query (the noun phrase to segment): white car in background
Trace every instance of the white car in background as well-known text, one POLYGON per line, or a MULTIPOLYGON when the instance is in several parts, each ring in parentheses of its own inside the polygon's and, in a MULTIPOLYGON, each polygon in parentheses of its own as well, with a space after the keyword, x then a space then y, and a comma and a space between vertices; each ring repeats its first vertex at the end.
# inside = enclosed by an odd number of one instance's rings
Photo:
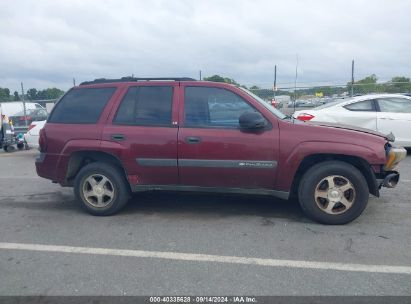
POLYGON ((34 121, 29 125, 28 132, 24 134, 24 138, 29 148, 38 148, 39 146, 39 134, 40 130, 45 126, 46 120, 42 121, 34 121))
POLYGON ((376 94, 372 95, 367 95, 344 99, 339 99, 335 101, 316 108, 298 111, 293 114, 294 118, 304 121, 311 121, 326 122, 349 125, 370 129, 377 131, 384 134, 388 134, 392 132, 395 137, 395 143, 405 147, 411 147, 411 97, 399 94, 376 94))

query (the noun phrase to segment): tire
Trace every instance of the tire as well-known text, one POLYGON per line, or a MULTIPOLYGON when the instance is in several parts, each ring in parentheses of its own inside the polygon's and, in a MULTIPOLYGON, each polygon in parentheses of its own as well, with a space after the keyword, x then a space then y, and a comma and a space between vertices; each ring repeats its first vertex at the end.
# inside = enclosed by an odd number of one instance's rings
POLYGON ((6 152, 9 152, 10 153, 15 151, 16 150, 14 146, 13 145, 9 145, 7 146, 3 146, 3 150, 6 152))
POLYGON ((117 167, 106 163, 98 162, 94 162, 83 167, 76 176, 74 184, 74 192, 77 200, 86 211, 93 215, 100 216, 105 216, 114 214, 121 210, 126 204, 130 196, 129 186, 123 172, 117 167))
POLYGON ((298 192, 299 202, 305 214, 315 221, 325 224, 337 225, 349 223, 358 217, 364 210, 368 202, 369 192, 367 181, 359 170, 350 164, 340 161, 324 161, 313 166, 304 174, 300 182, 298 192))

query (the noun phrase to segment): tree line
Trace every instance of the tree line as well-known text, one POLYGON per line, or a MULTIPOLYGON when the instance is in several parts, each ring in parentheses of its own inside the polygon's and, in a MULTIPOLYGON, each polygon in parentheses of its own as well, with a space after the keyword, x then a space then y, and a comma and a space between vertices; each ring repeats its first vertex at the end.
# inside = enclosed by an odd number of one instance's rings
MULTIPOLYGON (((390 81, 382 83, 378 83, 378 79, 376 75, 372 74, 353 83, 349 82, 344 85, 336 86, 319 86, 307 88, 300 88, 295 91, 291 89, 276 90, 276 95, 289 95, 293 98, 298 98, 304 95, 314 95, 321 92, 323 96, 328 97, 326 96, 340 95, 351 91, 352 86, 354 95, 372 93, 411 93, 411 83, 410 78, 402 76, 393 77, 390 81)), ((31 87, 24 96, 25 100, 40 100, 57 99, 63 95, 64 91, 57 88, 49 88, 40 90, 31 87)), ((18 101, 22 99, 22 97, 16 90, 12 95, 8 88, 0 88, 0 101, 18 101)), ((204 77, 205 81, 223 82, 243 87, 247 89, 247 86, 240 84, 232 78, 225 77, 218 75, 214 75, 209 77, 204 77)), ((248 88, 261 98, 268 99, 273 96, 273 89, 265 89, 255 85, 248 88)))
MULTIPOLYGON (((280 90, 276 90, 276 95, 289 95, 294 98, 298 98, 304 95, 314 95, 321 92, 323 96, 332 96, 335 94, 339 95, 351 92, 351 88, 353 85, 353 91, 354 95, 360 94, 377 93, 411 93, 411 83, 410 78, 402 76, 393 77, 390 81, 382 83, 377 83, 378 79, 376 75, 372 74, 353 83, 349 82, 344 85, 328 86, 318 86, 307 88, 298 88, 294 93, 294 89, 280 90)), ((253 91, 256 95, 267 99, 273 96, 273 89, 264 89, 254 85, 248 88, 253 91)), ((241 85, 233 79, 218 75, 203 78, 207 81, 224 82, 240 86, 247 88, 245 85, 241 85)))
MULTIPOLYGON (((26 100, 43 100, 56 99, 60 97, 65 93, 64 91, 57 88, 49 88, 41 90, 38 90, 34 88, 32 88, 28 90, 24 96, 25 101, 26 100)), ((18 101, 22 100, 23 95, 20 95, 16 90, 12 95, 8 88, 1 88, 0 86, 0 101, 18 101)))

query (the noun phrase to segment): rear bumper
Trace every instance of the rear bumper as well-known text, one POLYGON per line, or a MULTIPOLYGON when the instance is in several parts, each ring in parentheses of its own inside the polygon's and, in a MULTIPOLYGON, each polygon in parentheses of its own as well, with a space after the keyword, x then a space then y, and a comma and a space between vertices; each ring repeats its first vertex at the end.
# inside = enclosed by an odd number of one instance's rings
POLYGON ((58 162, 59 157, 60 156, 51 154, 45 153, 41 153, 36 157, 35 161, 36 171, 38 175, 39 176, 46 179, 52 180, 53 182, 57 180, 56 174, 56 169, 58 162))
POLYGON ((40 153, 35 160, 36 171, 38 175, 43 178, 48 179, 63 186, 66 185, 66 179, 67 165, 69 157, 65 155, 56 154, 48 153, 40 153))
POLYGON ((41 153, 36 157, 35 162, 36 171, 39 176, 47 179, 51 179, 49 175, 45 173, 48 171, 46 170, 45 169, 45 164, 44 162, 46 155, 45 153, 41 153))

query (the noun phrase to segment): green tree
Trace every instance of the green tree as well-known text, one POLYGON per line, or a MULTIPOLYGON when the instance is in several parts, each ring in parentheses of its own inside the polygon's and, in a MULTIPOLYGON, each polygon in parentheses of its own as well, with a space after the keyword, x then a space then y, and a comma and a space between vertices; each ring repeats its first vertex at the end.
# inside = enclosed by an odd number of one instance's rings
POLYGON ((7 88, 0 88, 0 100, 3 101, 9 101, 10 99, 10 90, 7 88))
POLYGON ((38 100, 56 99, 60 97, 64 94, 64 91, 61 90, 56 88, 48 88, 37 92, 36 97, 37 101, 38 100))
POLYGON ((410 78, 405 77, 401 76, 395 76, 397 77, 393 77, 389 83, 387 85, 387 91, 389 92, 402 93, 406 93, 411 91, 411 87, 410 78))
POLYGON ((47 89, 47 94, 46 92, 47 99, 56 99, 61 97, 65 92, 62 90, 55 88, 51 88, 47 89))
MULTIPOLYGON (((375 74, 373 74, 368 76, 363 79, 359 80, 356 82, 354 82, 354 94, 364 94, 378 91, 377 78, 375 74)), ((352 83, 350 82, 348 83, 347 84, 347 90, 350 91, 352 83)))
POLYGON ((208 77, 204 77, 204 81, 222 82, 231 84, 236 85, 240 85, 233 79, 229 78, 220 76, 221 75, 215 75, 208 77))
POLYGON ((255 85, 254 85, 250 87, 250 90, 258 90, 261 88, 255 85))
POLYGON ((19 95, 17 91, 14 91, 14 95, 13 93, 14 97, 14 101, 20 101, 20 99, 19 95))
POLYGON ((27 91, 27 95, 30 100, 34 100, 37 99, 37 90, 34 88, 32 88, 27 91))

